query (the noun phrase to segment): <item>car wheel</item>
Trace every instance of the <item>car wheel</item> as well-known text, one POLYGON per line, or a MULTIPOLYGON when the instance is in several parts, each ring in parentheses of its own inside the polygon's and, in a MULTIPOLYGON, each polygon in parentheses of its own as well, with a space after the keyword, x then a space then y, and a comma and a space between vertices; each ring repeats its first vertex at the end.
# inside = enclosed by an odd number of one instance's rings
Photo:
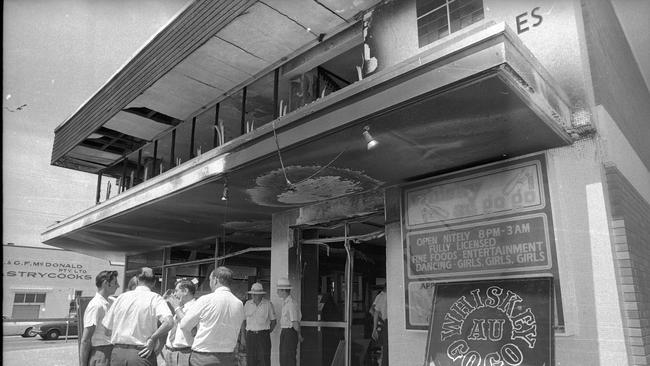
POLYGON ((33 329, 32 327, 28 327, 21 336, 24 337, 33 337, 37 334, 31 329, 33 329))
POLYGON ((46 339, 50 340, 54 340, 58 339, 60 334, 59 330, 55 329, 50 329, 46 334, 46 339))

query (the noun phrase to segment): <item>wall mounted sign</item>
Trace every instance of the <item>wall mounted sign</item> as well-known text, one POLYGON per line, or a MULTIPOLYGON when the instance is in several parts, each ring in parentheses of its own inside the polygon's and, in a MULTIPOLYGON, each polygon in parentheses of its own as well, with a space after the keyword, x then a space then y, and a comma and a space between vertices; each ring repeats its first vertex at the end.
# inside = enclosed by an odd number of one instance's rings
POLYGON ((424 226, 456 223, 478 218, 482 219, 502 215, 512 211, 523 212, 540 209, 545 206, 545 198, 542 183, 541 161, 531 161, 526 163, 514 164, 503 169, 484 171, 470 175, 447 180, 418 189, 411 190, 406 193, 406 201, 407 207, 406 224, 407 228, 412 229, 424 226))
POLYGON ((407 252, 409 256, 408 278, 426 278, 432 276, 451 276, 459 274, 479 274, 512 272, 524 270, 543 269, 551 269, 550 255, 550 244, 547 219, 543 213, 512 218, 488 221, 478 224, 457 226, 410 232, 407 236, 407 252))
POLYGON ((434 283, 453 280, 492 278, 502 275, 541 273, 552 273, 556 269, 551 207, 548 203, 549 194, 546 173, 546 161, 544 155, 534 155, 452 174, 407 187, 403 193, 404 211, 403 215, 405 291, 405 312, 407 328, 426 330, 430 319, 434 283))
POLYGON ((552 278, 483 281, 440 284, 436 285, 428 336, 425 365, 448 366, 481 366, 486 365, 523 366, 552 365, 553 356, 552 307, 552 278))

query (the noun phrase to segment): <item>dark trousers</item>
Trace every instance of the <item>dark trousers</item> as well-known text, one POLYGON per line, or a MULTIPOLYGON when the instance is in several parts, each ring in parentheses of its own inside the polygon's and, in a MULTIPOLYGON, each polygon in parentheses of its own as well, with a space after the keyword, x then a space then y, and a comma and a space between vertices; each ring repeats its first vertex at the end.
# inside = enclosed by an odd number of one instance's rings
POLYGON ((109 366, 110 364, 111 354, 113 346, 111 345, 104 346, 92 346, 90 353, 89 361, 88 366, 109 366))
POLYGON ((111 353, 110 366, 157 366, 156 354, 153 352, 146 358, 142 358, 137 354, 145 347, 141 346, 127 346, 115 345, 111 353))
POLYGON ((388 323, 387 325, 388 320, 387 319, 383 321, 383 322, 381 331, 379 335, 379 342, 382 348, 382 357, 381 366, 387 366, 388 364, 388 356, 389 352, 388 339, 388 323))
POLYGON ((296 356, 298 341, 298 335, 295 329, 291 328, 282 328, 280 338, 279 356, 280 358, 280 366, 296 366, 296 356))
POLYGON ((189 361, 190 366, 231 366, 236 365, 235 355, 234 352, 224 353, 208 353, 198 352, 192 351, 190 356, 189 361))
POLYGON ((246 331, 246 340, 247 366, 270 366, 271 343, 269 330, 265 330, 261 331, 246 331))
POLYGON ((177 349, 171 349, 165 346, 162 351, 163 358, 165 362, 166 366, 189 366, 189 358, 191 353, 191 349, 189 347, 181 350, 177 349))

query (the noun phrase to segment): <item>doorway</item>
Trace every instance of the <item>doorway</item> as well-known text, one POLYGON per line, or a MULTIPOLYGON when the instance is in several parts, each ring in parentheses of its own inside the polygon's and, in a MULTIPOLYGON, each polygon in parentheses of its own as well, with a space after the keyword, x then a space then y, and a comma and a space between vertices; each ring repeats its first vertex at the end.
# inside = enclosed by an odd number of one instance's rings
POLYGON ((301 306, 302 316, 301 327, 304 340, 301 344, 300 357, 301 365, 342 366, 375 366, 377 357, 375 342, 371 341, 372 329, 372 316, 369 311, 375 297, 385 282, 386 270, 386 245, 384 235, 384 215, 375 215, 355 219, 298 228, 299 243, 297 256, 301 278, 301 306))

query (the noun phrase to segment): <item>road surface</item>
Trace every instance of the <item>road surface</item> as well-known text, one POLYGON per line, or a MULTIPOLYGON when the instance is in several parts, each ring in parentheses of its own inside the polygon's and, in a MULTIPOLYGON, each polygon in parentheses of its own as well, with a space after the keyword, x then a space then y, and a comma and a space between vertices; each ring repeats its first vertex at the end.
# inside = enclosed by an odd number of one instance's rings
POLYGON ((69 338, 67 342, 63 339, 52 341, 46 341, 37 336, 32 338, 25 338, 18 336, 4 336, 2 346, 2 364, 5 366, 40 366, 44 365, 57 366, 69 366, 78 364, 78 342, 77 337, 69 338))

